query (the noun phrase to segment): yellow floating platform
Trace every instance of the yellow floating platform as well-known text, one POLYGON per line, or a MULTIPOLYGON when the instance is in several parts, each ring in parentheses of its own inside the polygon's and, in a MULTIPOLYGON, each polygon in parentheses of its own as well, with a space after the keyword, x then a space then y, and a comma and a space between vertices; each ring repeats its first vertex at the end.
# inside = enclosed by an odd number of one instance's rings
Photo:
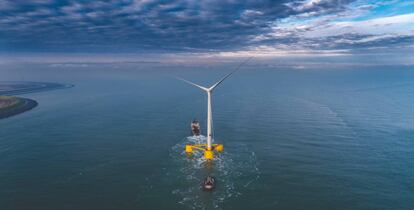
POLYGON ((190 145, 192 144, 187 144, 185 147, 185 152, 188 153, 192 153, 194 150, 195 149, 199 150, 204 151, 204 157, 208 160, 212 160, 214 157, 214 151, 219 152, 223 151, 224 148, 223 144, 213 144, 211 149, 208 149, 207 144, 196 144, 190 145))

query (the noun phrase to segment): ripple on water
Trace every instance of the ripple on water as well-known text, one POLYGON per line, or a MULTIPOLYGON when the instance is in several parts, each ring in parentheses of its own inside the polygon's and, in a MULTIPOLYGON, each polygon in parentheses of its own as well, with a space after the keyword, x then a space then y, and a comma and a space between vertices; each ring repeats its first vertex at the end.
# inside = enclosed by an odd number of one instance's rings
POLYGON ((236 145, 238 151, 232 151, 231 147, 220 154, 215 156, 213 162, 207 162, 203 156, 202 151, 196 151, 191 155, 187 155, 183 149, 186 143, 202 143, 206 141, 206 136, 200 136, 198 137, 189 137, 185 138, 180 142, 172 147, 170 153, 172 162, 166 174, 171 179, 176 179, 179 184, 171 193, 179 198, 179 203, 191 209, 206 209, 213 208, 220 209, 225 201, 231 198, 239 197, 242 193, 243 188, 247 188, 255 181, 259 178, 260 172, 258 168, 255 154, 247 145, 243 144, 236 145), (217 184, 216 189, 212 192, 204 192, 201 188, 201 181, 208 175, 216 176, 217 184))

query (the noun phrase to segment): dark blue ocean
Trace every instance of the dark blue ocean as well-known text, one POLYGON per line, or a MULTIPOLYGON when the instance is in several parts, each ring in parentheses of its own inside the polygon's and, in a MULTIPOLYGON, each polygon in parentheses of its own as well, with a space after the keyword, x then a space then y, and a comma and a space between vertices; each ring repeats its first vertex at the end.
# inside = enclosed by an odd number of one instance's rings
POLYGON ((65 64, 3 64, 0 70, 0 81, 29 81, 74 84, 72 88, 25 94, 20 96, 36 100, 40 105, 28 112, 9 118, 0 120, 0 210, 15 210, 167 209, 265 209, 314 210, 351 209, 406 210, 414 208, 414 69, 408 66, 376 66, 352 65, 341 67, 325 65, 321 68, 295 67, 259 64, 252 62, 224 82, 213 93, 213 112, 215 141, 224 144, 224 152, 208 165, 200 156, 185 156, 184 144, 204 140, 190 137, 190 122, 195 118, 200 119, 203 135, 206 129, 206 95, 201 91, 173 77, 179 76, 203 85, 210 85, 237 65, 233 63, 218 65, 170 65, 155 63, 65 64), (200 188, 201 181, 209 173, 218 179, 217 188, 214 192, 203 192, 200 188))

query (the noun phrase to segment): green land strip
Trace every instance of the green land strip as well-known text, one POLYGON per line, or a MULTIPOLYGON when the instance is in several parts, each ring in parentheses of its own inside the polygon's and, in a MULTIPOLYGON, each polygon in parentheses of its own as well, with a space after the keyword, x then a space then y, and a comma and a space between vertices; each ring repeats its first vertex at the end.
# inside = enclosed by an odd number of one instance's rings
POLYGON ((38 105, 39 104, 35 101, 30 99, 17 97, 9 96, 0 96, 0 119, 10 117, 32 109, 38 105))

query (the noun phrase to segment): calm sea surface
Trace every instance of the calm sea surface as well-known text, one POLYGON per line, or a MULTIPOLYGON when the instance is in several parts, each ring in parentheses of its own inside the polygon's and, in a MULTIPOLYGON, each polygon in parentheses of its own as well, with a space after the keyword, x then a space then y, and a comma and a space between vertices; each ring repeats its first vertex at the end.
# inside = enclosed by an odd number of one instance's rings
POLYGON ((0 120, 0 210, 17 210, 166 209, 361 209, 414 209, 414 69, 403 67, 370 68, 352 67, 341 69, 284 69, 268 66, 248 66, 224 82, 213 94, 213 115, 216 142, 224 143, 225 151, 211 164, 207 164, 198 156, 187 157, 183 151, 185 143, 205 140, 190 137, 189 123, 194 118, 199 118, 205 135, 206 93, 173 78, 180 76, 203 85, 211 84, 231 69, 225 68, 170 67, 166 66, 140 67, 136 64, 86 65, 35 65, 1 66, 0 81, 30 81, 74 84, 73 88, 26 94, 21 96, 38 100, 39 106, 33 110, 11 118, 0 120), (212 194, 200 191, 200 182, 209 173, 218 179, 217 189, 212 194))

